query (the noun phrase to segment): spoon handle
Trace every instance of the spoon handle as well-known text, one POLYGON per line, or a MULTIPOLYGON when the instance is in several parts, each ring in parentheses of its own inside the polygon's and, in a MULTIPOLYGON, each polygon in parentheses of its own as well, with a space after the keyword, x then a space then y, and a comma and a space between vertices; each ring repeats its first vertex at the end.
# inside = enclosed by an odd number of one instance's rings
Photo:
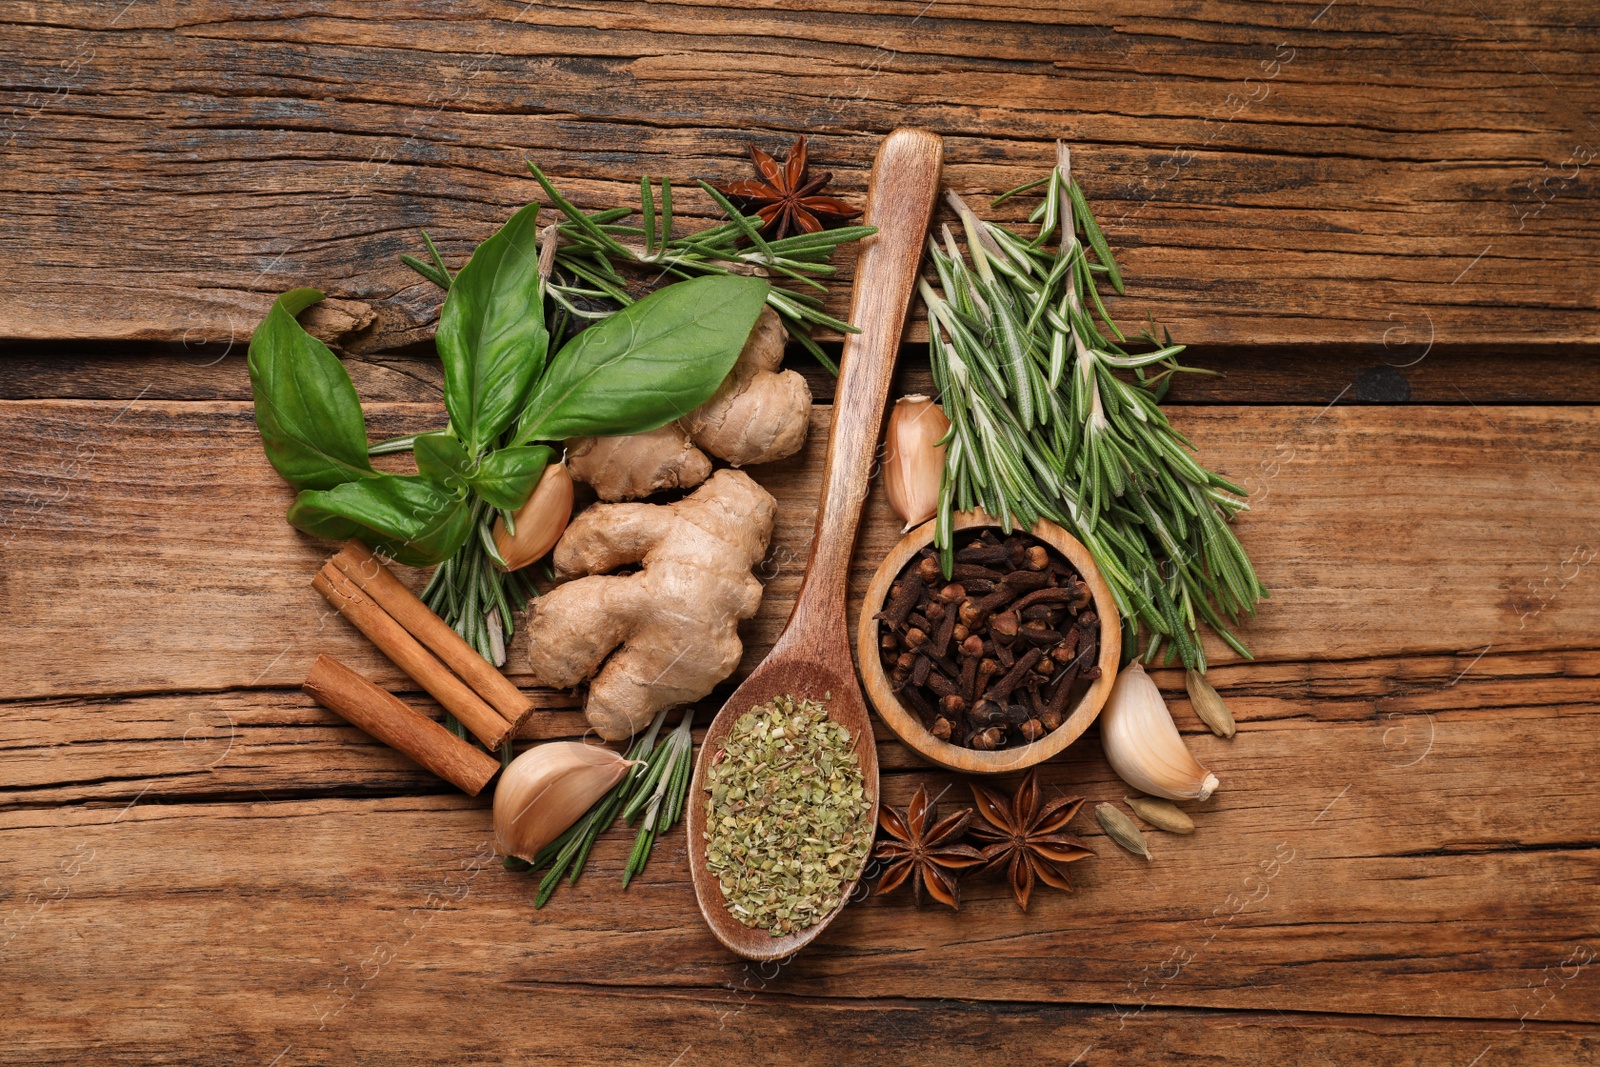
POLYGON ((885 137, 876 155, 863 223, 878 227, 878 233, 864 240, 856 268, 849 321, 862 332, 846 336, 835 397, 826 462, 826 482, 803 584, 785 636, 836 630, 844 637, 847 573, 864 501, 871 478, 894 366, 938 190, 942 165, 942 140, 936 133, 914 128, 900 128, 885 137))

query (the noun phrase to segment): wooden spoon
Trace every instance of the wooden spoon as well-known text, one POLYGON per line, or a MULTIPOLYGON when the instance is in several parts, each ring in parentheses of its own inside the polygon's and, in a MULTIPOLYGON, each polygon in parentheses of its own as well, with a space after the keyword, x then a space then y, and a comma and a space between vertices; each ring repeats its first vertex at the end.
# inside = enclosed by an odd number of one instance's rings
POLYGON ((702 914, 715 936, 732 951, 753 961, 788 957, 819 935, 848 901, 860 874, 844 888, 840 905, 813 926, 779 937, 743 923, 726 908, 718 879, 705 866, 706 774, 734 723, 752 708, 781 695, 826 700, 828 715, 850 730, 872 808, 868 834, 875 833, 878 798, 878 767, 871 723, 853 666, 846 617, 848 568, 885 413, 892 372, 938 189, 942 163, 942 138, 922 129, 897 129, 883 141, 876 156, 864 219, 880 231, 864 241, 857 265, 849 320, 862 331, 845 339, 829 437, 824 495, 816 519, 810 555, 792 614, 771 652, 735 691, 713 721, 702 744, 687 802, 687 831, 691 873, 702 914))

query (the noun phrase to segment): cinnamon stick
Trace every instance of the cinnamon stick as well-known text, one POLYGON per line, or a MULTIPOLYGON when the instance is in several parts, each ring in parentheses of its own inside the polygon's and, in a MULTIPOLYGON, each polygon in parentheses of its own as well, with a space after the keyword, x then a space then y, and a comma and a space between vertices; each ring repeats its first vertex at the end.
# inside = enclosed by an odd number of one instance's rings
POLYGON ((334 564, 397 622, 432 652, 517 729, 534 711, 534 703, 478 653, 456 632, 409 590, 363 542, 353 538, 331 559, 334 564))
POLYGON ((447 709, 492 751, 512 736, 512 725, 443 664, 330 561, 319 571, 312 584, 337 610, 363 633, 392 661, 447 709))
POLYGON ((319 655, 301 688, 306 694, 370 735, 410 757, 420 765, 475 797, 500 769, 499 762, 348 667, 327 655, 319 655))

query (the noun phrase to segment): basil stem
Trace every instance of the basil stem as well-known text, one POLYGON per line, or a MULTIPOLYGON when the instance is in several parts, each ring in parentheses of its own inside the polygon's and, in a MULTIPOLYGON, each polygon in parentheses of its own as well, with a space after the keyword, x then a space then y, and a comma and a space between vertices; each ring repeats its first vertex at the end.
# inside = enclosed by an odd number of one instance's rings
POLYGON ((369 446, 368 451, 370 455, 377 455, 396 454, 410 451, 413 447, 418 434, 411 434, 385 440, 369 446))

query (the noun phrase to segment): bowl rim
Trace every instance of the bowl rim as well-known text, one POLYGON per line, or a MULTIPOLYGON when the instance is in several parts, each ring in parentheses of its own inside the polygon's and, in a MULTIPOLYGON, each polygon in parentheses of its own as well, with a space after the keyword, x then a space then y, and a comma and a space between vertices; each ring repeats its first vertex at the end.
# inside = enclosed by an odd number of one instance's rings
MULTIPOLYGON (((1027 531, 1065 556, 1084 578, 1101 621, 1100 676, 1078 700, 1061 726, 1045 737, 1025 745, 990 752, 965 748, 935 738, 895 695, 879 659, 877 616, 896 577, 911 559, 934 539, 936 518, 907 533, 881 561, 863 598, 857 626, 857 654, 864 690, 872 706, 901 741, 932 763, 964 773, 1001 774, 1023 770, 1056 756, 1076 741, 1098 716, 1114 683, 1121 657, 1121 620, 1110 590, 1087 548, 1058 524, 1042 519, 1027 531)), ((1006 528, 1001 521, 980 510, 956 513, 951 523, 954 533, 984 527, 1006 528)))

